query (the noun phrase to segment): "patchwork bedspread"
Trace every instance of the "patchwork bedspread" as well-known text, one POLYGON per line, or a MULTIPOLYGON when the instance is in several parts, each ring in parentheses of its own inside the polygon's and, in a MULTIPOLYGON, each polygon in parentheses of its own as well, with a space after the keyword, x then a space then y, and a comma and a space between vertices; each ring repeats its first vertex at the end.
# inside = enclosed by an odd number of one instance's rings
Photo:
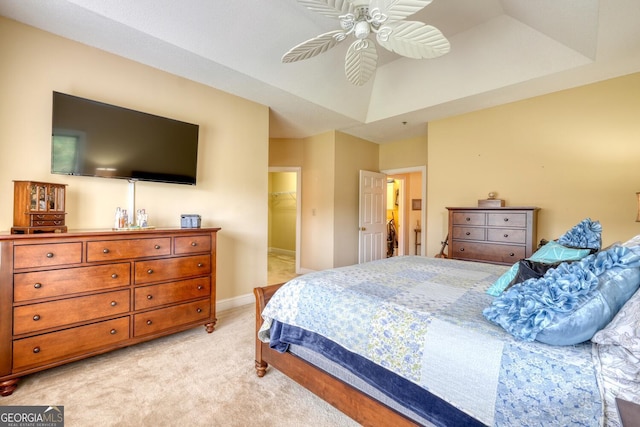
POLYGON ((259 333, 260 340, 268 343, 270 325, 276 320, 316 333, 420 386, 486 425, 507 426, 513 425, 596 426, 603 424, 602 400, 592 359, 590 342, 574 346, 551 346, 535 342, 519 341, 499 327, 487 321, 481 312, 494 299, 484 291, 506 270, 504 266, 453 260, 410 256, 404 256, 307 274, 288 282, 272 298, 262 313, 265 321, 259 333))

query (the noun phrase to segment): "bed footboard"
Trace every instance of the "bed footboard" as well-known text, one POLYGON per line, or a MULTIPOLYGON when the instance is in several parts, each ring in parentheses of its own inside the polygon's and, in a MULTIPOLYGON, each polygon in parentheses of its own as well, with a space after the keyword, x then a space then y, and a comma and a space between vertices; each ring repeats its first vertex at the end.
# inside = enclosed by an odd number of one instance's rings
POLYGON ((415 426, 419 425, 392 409, 302 359, 287 352, 283 353, 270 349, 268 344, 259 340, 257 333, 263 322, 261 314, 268 301, 283 284, 278 284, 265 287, 254 288, 254 293, 256 300, 256 329, 255 366, 257 375, 263 378, 269 365, 292 379, 364 426, 415 426))

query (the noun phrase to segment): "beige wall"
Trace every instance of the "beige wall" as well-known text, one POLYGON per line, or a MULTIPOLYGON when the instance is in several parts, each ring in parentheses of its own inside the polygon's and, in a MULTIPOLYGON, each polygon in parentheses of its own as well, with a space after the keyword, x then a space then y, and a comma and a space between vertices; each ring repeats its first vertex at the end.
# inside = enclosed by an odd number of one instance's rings
POLYGON ((640 187, 640 73, 573 89, 429 123, 428 210, 428 255, 437 253, 440 241, 446 234, 446 206, 474 206, 492 190, 510 206, 539 206, 538 238, 554 239, 584 218, 589 217, 602 223, 604 245, 640 234, 640 224, 636 223, 636 193, 640 187))
POLYGON ((158 70, 0 17, 0 229, 7 230, 12 226, 13 180, 41 180, 68 184, 67 223, 71 229, 109 228, 112 224, 115 207, 127 205, 128 183, 123 180, 50 175, 51 102, 53 90, 200 124, 198 186, 138 182, 135 206, 147 209, 150 223, 158 227, 178 227, 181 213, 200 213, 204 227, 222 227, 218 242, 218 300, 249 294, 253 286, 266 284, 267 218, 268 108, 158 70))
POLYGON ((358 263, 359 225, 359 180, 360 170, 378 171, 379 145, 342 133, 336 132, 335 167, 336 173, 335 190, 333 242, 335 248, 333 262, 334 268, 358 263))
POLYGON ((334 132, 330 131, 313 137, 303 139, 304 146, 302 170, 301 231, 301 245, 300 264, 302 270, 318 270, 333 267, 334 194, 335 168, 334 160, 335 154, 335 141, 334 132))
POLYGON ((340 132, 331 131, 313 137, 301 139, 271 139, 270 144, 269 167, 300 167, 302 176, 301 217, 301 244, 300 265, 302 271, 318 270, 357 263, 358 259, 358 247, 359 173, 360 169, 378 171, 378 145, 340 132))
POLYGON ((379 149, 379 162, 380 170, 387 170, 400 169, 409 167, 424 166, 428 164, 428 152, 427 135, 401 140, 388 143, 380 144, 379 149))

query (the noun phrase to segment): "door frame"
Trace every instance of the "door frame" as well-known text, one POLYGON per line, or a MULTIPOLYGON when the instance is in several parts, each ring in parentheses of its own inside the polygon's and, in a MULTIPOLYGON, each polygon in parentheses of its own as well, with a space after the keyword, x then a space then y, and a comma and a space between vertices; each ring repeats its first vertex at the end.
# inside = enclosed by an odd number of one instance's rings
MULTIPOLYGON (((390 175, 394 175, 419 172, 421 173, 421 183, 422 187, 421 192, 421 197, 423 201, 420 215, 421 227, 422 231, 420 234, 420 256, 426 256, 426 236, 427 232, 426 228, 427 190, 427 168, 425 164, 424 166, 407 167, 403 168, 381 170, 381 172, 390 175)), ((403 227, 404 233, 409 231, 408 227, 403 227)), ((406 191, 403 197, 407 197, 406 191)), ((406 218, 403 219, 406 225, 406 218)), ((402 203, 406 202, 404 199, 402 203)))
POLYGON ((295 261, 295 274, 301 274, 300 264, 301 254, 301 186, 302 182, 301 173, 301 167, 268 167, 268 172, 296 172, 296 224, 295 261))

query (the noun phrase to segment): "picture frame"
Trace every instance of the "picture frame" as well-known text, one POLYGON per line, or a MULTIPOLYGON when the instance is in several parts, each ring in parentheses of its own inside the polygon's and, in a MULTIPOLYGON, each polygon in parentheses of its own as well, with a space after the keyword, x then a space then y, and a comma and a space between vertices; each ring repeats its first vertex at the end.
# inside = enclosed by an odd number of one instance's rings
POLYGON ((422 199, 413 199, 411 200, 412 204, 412 210, 421 210, 422 208, 422 199))

